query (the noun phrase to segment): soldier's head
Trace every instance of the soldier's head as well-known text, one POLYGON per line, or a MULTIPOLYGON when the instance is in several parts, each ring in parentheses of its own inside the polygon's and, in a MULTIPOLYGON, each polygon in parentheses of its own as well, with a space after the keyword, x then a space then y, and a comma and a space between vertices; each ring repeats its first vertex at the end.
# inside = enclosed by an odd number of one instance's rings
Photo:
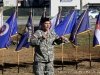
POLYGON ((47 31, 49 30, 51 25, 50 20, 49 18, 42 18, 41 21, 42 25, 41 26, 42 30, 47 31))

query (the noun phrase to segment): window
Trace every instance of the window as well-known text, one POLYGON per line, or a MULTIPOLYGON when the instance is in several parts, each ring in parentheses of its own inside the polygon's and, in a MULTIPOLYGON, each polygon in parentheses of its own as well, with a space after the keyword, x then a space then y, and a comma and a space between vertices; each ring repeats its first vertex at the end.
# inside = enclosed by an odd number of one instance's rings
POLYGON ((0 0, 0 2, 3 2, 3 0, 0 0))
POLYGON ((71 2, 73 0, 60 0, 60 2, 71 2))
POLYGON ((35 2, 39 2, 39 0, 34 0, 35 2))

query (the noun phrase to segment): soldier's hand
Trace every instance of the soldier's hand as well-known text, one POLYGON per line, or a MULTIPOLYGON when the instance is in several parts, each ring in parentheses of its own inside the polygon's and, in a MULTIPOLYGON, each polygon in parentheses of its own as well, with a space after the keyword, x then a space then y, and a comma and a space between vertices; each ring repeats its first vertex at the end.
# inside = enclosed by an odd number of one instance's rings
POLYGON ((66 38, 63 36, 61 36, 60 39, 63 40, 66 38))
POLYGON ((49 38, 48 37, 48 35, 43 35, 42 37, 45 39, 49 38))
POLYGON ((36 39, 38 36, 34 34, 33 35, 36 39))

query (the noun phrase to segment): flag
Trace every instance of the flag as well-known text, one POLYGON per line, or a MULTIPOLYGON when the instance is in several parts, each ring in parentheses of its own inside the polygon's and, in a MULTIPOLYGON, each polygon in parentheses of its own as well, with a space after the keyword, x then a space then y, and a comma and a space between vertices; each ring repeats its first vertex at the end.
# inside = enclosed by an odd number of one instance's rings
POLYGON ((71 33, 69 40, 70 40, 74 47, 77 46, 77 34, 84 32, 90 31, 89 30, 89 22, 88 9, 86 10, 78 17, 77 21, 73 27, 71 33))
POLYGON ((94 35, 93 40, 93 47, 100 46, 100 12, 99 15, 98 15, 95 27, 94 35))
POLYGON ((18 44, 15 51, 18 51, 22 49, 22 47, 29 48, 30 44, 29 40, 30 42, 30 38, 34 32, 32 18, 32 10, 29 15, 25 29, 27 29, 27 32, 23 33, 25 34, 22 34, 18 44))
POLYGON ((19 43, 16 48, 15 51, 18 51, 22 49, 22 47, 29 48, 30 44, 28 41, 28 39, 29 33, 27 32, 23 34, 22 33, 19 43))
POLYGON ((12 22, 13 24, 12 28, 12 32, 11 36, 14 36, 18 34, 18 30, 17 17, 17 10, 14 15, 15 15, 15 17, 12 22))
POLYGON ((0 29, 0 48, 3 49, 4 48, 5 49, 10 47, 11 40, 11 36, 15 35, 16 34, 17 34, 17 29, 13 28, 15 27, 17 23, 15 22, 17 22, 16 19, 17 21, 16 16, 16 10, 9 18, 6 22, 0 29), (15 33, 13 32, 14 30, 15 32, 15 33))
POLYGON ((32 17, 32 10, 31 10, 29 15, 25 29, 27 29, 27 33, 28 31, 31 37, 31 33, 34 33, 34 29, 32 17))
POLYGON ((51 25, 50 30, 56 31, 55 30, 55 28, 58 24, 62 22, 62 18, 61 11, 59 13, 54 16, 54 18, 52 18, 50 22, 51 22, 51 25))
POLYGON ((38 28, 39 30, 41 27, 41 19, 46 17, 46 11, 45 9, 41 17, 38 28))
POLYGON ((77 13, 75 9, 73 12, 66 16, 64 20, 55 27, 55 32, 60 36, 68 34, 70 34, 74 24, 76 23, 76 18, 77 20, 76 16, 76 12, 77 13))

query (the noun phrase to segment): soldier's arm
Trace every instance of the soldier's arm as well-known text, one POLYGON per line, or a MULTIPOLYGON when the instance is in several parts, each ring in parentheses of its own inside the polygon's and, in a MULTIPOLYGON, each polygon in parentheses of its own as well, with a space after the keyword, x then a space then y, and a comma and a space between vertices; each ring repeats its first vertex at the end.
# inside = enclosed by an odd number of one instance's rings
POLYGON ((54 33, 55 37, 54 43, 58 44, 65 43, 69 42, 67 38, 63 36, 59 37, 56 33, 54 33))
POLYGON ((36 31, 31 38, 30 41, 31 46, 33 46, 40 45, 40 44, 43 40, 44 38, 39 36, 39 34, 40 36, 39 31, 36 31))

